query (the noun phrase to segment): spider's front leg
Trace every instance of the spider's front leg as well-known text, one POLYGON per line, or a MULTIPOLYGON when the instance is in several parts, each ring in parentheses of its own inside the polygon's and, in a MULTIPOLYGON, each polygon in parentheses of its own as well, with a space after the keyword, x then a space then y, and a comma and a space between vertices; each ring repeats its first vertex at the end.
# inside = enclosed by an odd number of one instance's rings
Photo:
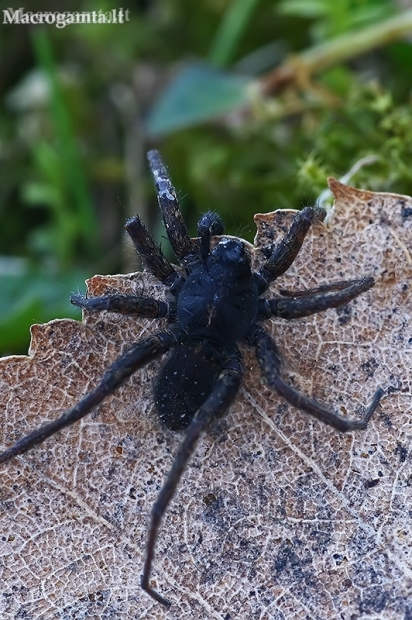
POLYGON ((165 284, 172 284, 179 276, 168 260, 163 254, 160 247, 157 245, 139 216, 135 215, 126 222, 125 228, 130 237, 137 252, 144 263, 155 277, 165 284))
POLYGON ((223 363, 223 368, 210 395, 202 406, 198 410, 188 428, 184 439, 174 459, 171 469, 152 509, 151 520, 144 567, 141 583, 142 588, 154 599, 165 606, 170 606, 170 602, 152 588, 149 583, 157 536, 162 518, 174 494, 183 472, 192 454, 203 431, 205 431, 212 421, 224 415, 236 396, 242 379, 243 371, 239 350, 235 347, 232 352, 223 363))
POLYGON ((196 252, 196 246, 190 237, 182 215, 174 186, 172 184, 166 168, 157 150, 150 150, 147 155, 149 163, 156 186, 158 201, 162 214, 167 234, 174 252, 179 259, 183 261, 190 255, 196 252))
POLYGON ((322 221, 326 215, 326 211, 320 207, 306 207, 295 216, 290 228, 280 243, 274 249, 271 255, 267 260, 259 271, 257 275, 259 282, 259 291, 260 293, 267 289, 270 283, 287 271, 294 261, 302 245, 310 226, 317 221, 322 221))
POLYGON ((315 401, 311 400, 284 382, 280 376, 280 356, 277 348, 271 337, 261 328, 256 328, 253 334, 251 334, 250 341, 256 348, 258 361, 268 385, 272 388, 290 404, 306 412, 339 431, 346 432, 361 429, 365 429, 372 415, 377 408, 384 393, 384 389, 378 389, 375 393, 372 402, 361 419, 349 419, 337 413, 330 411, 315 401))
POLYGON ((44 425, 18 441, 9 448, 0 454, 0 464, 7 461, 18 455, 26 452, 52 435, 82 418, 125 382, 136 371, 180 342, 180 337, 178 331, 171 329, 152 336, 130 347, 105 373, 96 388, 83 397, 75 406, 65 412, 57 419, 44 425))

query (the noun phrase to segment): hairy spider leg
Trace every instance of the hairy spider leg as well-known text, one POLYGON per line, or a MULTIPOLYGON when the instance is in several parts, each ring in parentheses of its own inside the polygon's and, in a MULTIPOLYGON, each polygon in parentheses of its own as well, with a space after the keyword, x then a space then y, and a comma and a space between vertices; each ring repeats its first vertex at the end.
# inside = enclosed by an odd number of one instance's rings
POLYGON ((286 289, 279 289, 279 294, 285 297, 295 297, 306 296, 319 293, 326 293, 340 290, 345 289, 354 284, 356 284, 362 280, 369 280, 372 282, 371 287, 374 283, 374 279, 369 276, 363 276, 365 277, 349 280, 342 280, 320 285, 319 286, 301 291, 297 291, 286 289))
POLYGON ((152 274, 162 282, 166 284, 174 283, 172 282, 178 278, 178 274, 170 263, 163 254, 160 247, 156 244, 140 217, 137 214, 126 222, 125 228, 129 235, 137 252, 152 274))
POLYGON ((172 184, 166 168, 157 150, 152 150, 148 152, 147 156, 157 191, 157 195, 158 201, 162 214, 167 234, 175 254, 180 260, 184 263, 188 256, 196 252, 196 245, 190 237, 182 215, 174 186, 172 184))
POLYGON ((36 445, 41 443, 52 435, 82 418, 125 382, 135 372, 140 368, 167 351, 180 342, 179 333, 176 329, 170 329, 152 336, 141 342, 134 345, 118 358, 105 373, 97 386, 85 396, 72 408, 66 411, 57 419, 44 425, 18 441, 9 448, 0 454, 0 463, 6 462, 17 455, 25 453, 36 445))
POLYGON ((140 297, 133 295, 124 295, 118 294, 96 297, 89 297, 79 293, 70 295, 70 300, 73 305, 92 312, 107 311, 127 315, 133 315, 153 319, 166 317, 172 321, 176 319, 176 305, 173 301, 167 302, 149 297, 140 297))
POLYGON ((258 302, 258 318, 263 319, 274 317, 280 317, 286 319, 302 318, 307 316, 346 304, 359 295, 374 286, 374 279, 371 277, 364 277, 359 279, 345 282, 341 281, 334 284, 326 285, 305 291, 296 292, 293 297, 279 297, 268 299, 260 299, 258 302))
POLYGON ((188 428, 184 439, 175 457, 170 471, 155 503, 151 512, 151 521, 146 551, 146 558, 141 583, 142 588, 156 601, 166 606, 170 606, 170 602, 151 587, 149 583, 157 536, 162 518, 175 492, 180 479, 201 435, 214 420, 223 416, 237 395, 243 374, 240 352, 237 347, 233 347, 231 354, 227 356, 223 363, 223 368, 210 395, 202 406, 198 410, 188 428))
POLYGON ((302 211, 298 212, 294 218, 290 228, 281 241, 274 249, 271 255, 257 273, 259 281, 259 292, 261 293, 278 277, 287 271, 294 261, 302 246, 303 242, 310 227, 315 221, 322 221, 326 215, 326 211, 322 208, 318 207, 306 207, 302 211))
POLYGON ((256 348, 257 357, 258 361, 268 385, 287 401, 291 405, 306 412, 339 431, 346 432, 361 429, 365 429, 372 415, 377 408, 385 390, 380 388, 375 392, 372 402, 361 419, 349 419, 337 413, 330 411, 317 402, 311 400, 284 382, 280 376, 280 356, 277 348, 271 337, 261 328, 257 328, 251 337, 251 342, 256 348))
POLYGON ((200 252, 204 261, 209 254, 210 250, 211 235, 222 235, 224 231, 224 225, 220 216, 216 213, 212 211, 209 211, 203 215, 199 221, 198 226, 198 235, 200 239, 200 252))

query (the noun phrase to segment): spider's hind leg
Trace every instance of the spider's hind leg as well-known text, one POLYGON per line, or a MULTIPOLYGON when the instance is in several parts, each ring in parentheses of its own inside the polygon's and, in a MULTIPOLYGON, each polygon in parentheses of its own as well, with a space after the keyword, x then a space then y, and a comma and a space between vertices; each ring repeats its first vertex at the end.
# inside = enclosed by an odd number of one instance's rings
POLYGON ((44 425, 18 441, 9 448, 0 454, 0 463, 6 462, 16 456, 24 453, 54 434, 81 419, 102 402, 107 396, 111 394, 136 372, 140 368, 178 344, 181 336, 177 330, 170 329, 156 334, 132 346, 111 365, 95 388, 87 394, 73 407, 65 412, 58 418, 44 425))
POLYGON ((258 319, 266 319, 272 317, 280 317, 286 319, 292 319, 305 317, 330 308, 336 308, 345 304, 364 292, 370 289, 375 283, 373 277, 366 277, 356 280, 341 281, 326 285, 322 285, 314 289, 309 289, 305 291, 280 291, 285 297, 278 297, 270 299, 260 299, 258 303, 258 319))
POLYGON ((174 252, 179 259, 184 263, 186 258, 196 252, 196 246, 190 237, 180 209, 179 203, 174 186, 172 184, 166 168, 157 150, 150 150, 147 155, 149 163, 157 190, 158 201, 162 214, 167 234, 174 252))
POLYGON ((141 586, 150 596, 163 605, 170 606, 170 602, 162 596, 150 586, 149 582, 157 537, 162 518, 174 494, 183 472, 194 450, 201 435, 214 420, 223 416, 235 398, 240 385, 243 372, 239 351, 234 347, 232 351, 222 362, 222 369, 210 395, 198 410, 188 428, 184 439, 175 457, 170 471, 163 485, 159 495, 152 509, 150 526, 143 574, 141 580, 141 586))
POLYGON ((361 292, 368 290, 374 283, 374 278, 365 275, 364 277, 351 280, 342 280, 320 285, 319 286, 301 291, 297 291, 288 289, 280 289, 279 292, 283 297, 306 297, 321 293, 329 293, 342 290, 347 289, 353 285, 357 285, 362 283, 363 290, 361 292))
POLYGON ((379 389, 375 392, 372 402, 361 419, 349 419, 337 413, 330 411, 320 404, 311 400, 284 382, 280 376, 280 358, 279 353, 275 344, 271 337, 261 328, 256 328, 255 332, 251 335, 250 341, 256 348, 258 361, 268 385, 293 406, 306 412, 339 431, 346 432, 361 429, 365 429, 372 415, 377 408, 384 393, 383 389, 379 389))

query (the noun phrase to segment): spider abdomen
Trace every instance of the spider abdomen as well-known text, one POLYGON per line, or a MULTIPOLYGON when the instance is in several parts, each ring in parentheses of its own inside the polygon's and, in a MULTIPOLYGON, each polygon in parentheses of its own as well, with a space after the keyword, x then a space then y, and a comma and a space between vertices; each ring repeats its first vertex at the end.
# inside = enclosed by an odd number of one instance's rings
POLYGON ((198 346, 180 345, 175 348, 160 373, 154 390, 155 402, 158 414, 163 424, 172 431, 184 430, 190 423, 194 415, 210 394, 222 368, 218 353, 212 345, 199 340, 198 346))

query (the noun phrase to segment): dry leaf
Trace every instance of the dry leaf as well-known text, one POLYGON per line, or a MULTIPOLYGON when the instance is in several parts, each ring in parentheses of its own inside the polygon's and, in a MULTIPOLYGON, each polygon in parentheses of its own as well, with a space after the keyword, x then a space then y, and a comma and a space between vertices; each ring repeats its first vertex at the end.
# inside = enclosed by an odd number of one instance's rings
MULTIPOLYGON (((351 416, 360 416, 380 385, 387 393, 367 430, 343 435, 285 404, 264 385, 252 351, 245 350, 246 377, 240 396, 225 419, 203 438, 167 514, 160 533, 152 581, 173 604, 167 611, 139 589, 150 510, 182 437, 158 427, 152 403, 152 380, 162 361, 151 363, 86 419, 50 439, 26 455, 1 466, 1 618, 48 619, 117 618, 255 620, 319 618, 412 618, 411 484, 411 426, 412 198, 354 190, 331 180, 336 202, 327 225, 315 225, 290 271, 277 281, 279 287, 297 290, 340 279, 374 275, 377 286, 343 308, 299 320, 266 322, 284 354, 284 377, 307 394, 351 416)), ((4 447, 72 405, 95 384, 105 368, 131 343, 162 327, 163 321, 136 320, 104 312, 87 316, 82 323, 64 319, 33 326, 30 357, 6 357, 0 365, 1 421, 0 443, 4 447)), ((92 296, 113 290, 163 296, 165 291, 150 275, 137 273, 126 276, 95 276, 88 284, 92 296)), ((282 235, 294 215, 291 211, 256 216, 259 247, 282 235)), ((257 249, 255 261, 263 257, 257 249)))

